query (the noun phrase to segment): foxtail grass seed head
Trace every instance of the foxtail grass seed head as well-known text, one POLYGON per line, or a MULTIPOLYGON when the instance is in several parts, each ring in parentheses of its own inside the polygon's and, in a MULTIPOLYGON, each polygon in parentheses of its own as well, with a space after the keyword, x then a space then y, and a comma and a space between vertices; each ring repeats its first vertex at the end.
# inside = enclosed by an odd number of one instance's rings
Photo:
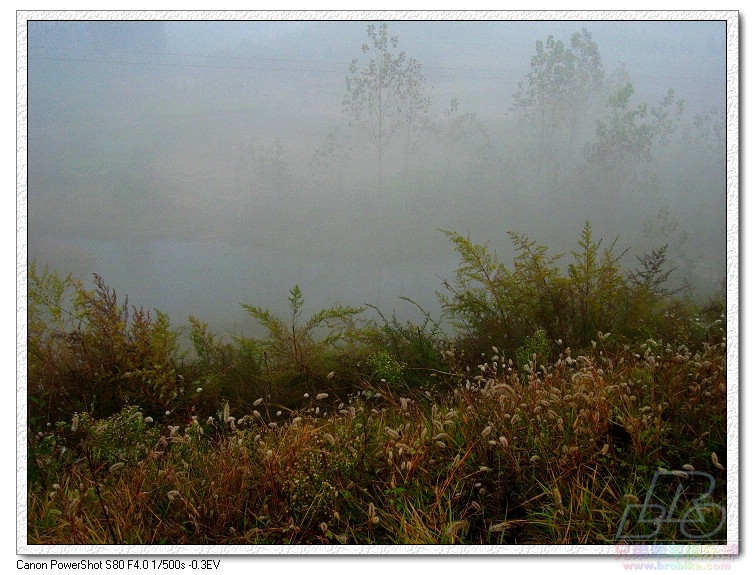
POLYGON ((329 394, 325 393, 318 393, 315 399, 318 400, 323 400, 327 398, 329 394))
POLYGON ((328 379, 330 380, 331 379, 335 376, 335 371, 332 371, 328 373, 327 378, 328 379))
POLYGON ((717 468, 721 470, 725 469, 719 462, 717 454, 714 452, 711 453, 711 458, 713 465, 717 468))
POLYGON ((179 496, 179 491, 175 490, 171 490, 166 494, 169 500, 172 501, 173 501, 175 497, 179 496))
POLYGON ((303 397, 305 398, 303 399, 308 399, 310 397, 308 393, 304 393, 303 397))
POLYGON ((563 511, 563 505, 562 498, 559 488, 555 487, 552 492, 553 497, 554 501, 554 508, 558 511, 563 511))
POLYGON ((149 424, 154 422, 153 418, 149 416, 148 416, 144 418, 144 422, 149 424))
POLYGON ((694 466, 690 464, 685 464, 681 467, 685 470, 691 472, 695 470, 694 466))
POLYGON ((639 498, 632 494, 625 494, 623 498, 625 500, 633 504, 639 504, 640 502, 639 498))
POLYGON ((230 415, 230 409, 229 404, 227 401, 224 405, 223 412, 223 418, 226 423, 228 422, 230 415))
POLYGON ((114 472, 124 467, 125 463, 123 462, 117 462, 109 467, 109 472, 114 472))
POLYGON ((71 426, 71 430, 74 434, 78 429, 79 423, 79 416, 76 412, 73 416, 71 426))
POLYGON ((253 406, 258 406, 264 402, 263 398, 259 398, 253 402, 253 406))

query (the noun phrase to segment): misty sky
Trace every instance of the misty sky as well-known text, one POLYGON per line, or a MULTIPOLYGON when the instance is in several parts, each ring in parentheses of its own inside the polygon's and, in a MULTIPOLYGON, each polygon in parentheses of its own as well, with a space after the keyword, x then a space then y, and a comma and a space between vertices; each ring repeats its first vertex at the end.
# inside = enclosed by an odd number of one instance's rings
POLYGON ((259 305, 285 314, 287 291, 299 283, 309 312, 335 303, 376 305, 387 313, 411 314, 401 295, 435 311, 442 278, 452 277, 458 258, 440 229, 459 231, 492 246, 506 263, 513 256, 507 230, 522 232, 568 258, 587 218, 598 236, 618 243, 630 269, 644 251, 668 242, 677 280, 689 282, 700 296, 716 288, 725 275, 726 235, 726 23, 722 21, 564 21, 388 22, 389 35, 398 37, 397 49, 421 64, 423 93, 428 104, 415 132, 399 131, 385 152, 383 185, 379 185, 374 137, 350 124, 344 111, 350 62, 365 63, 375 50, 362 54, 369 22, 181 22, 30 21, 28 25, 28 258, 88 282, 94 271, 134 304, 166 311, 176 327, 184 324, 191 313, 223 333, 250 333, 251 325, 239 303, 259 305), (599 51, 604 83, 570 103, 565 97, 519 107, 537 44, 551 36, 569 49, 572 36, 586 30, 599 51), (622 107, 617 104, 616 92, 629 83, 633 89, 622 107))

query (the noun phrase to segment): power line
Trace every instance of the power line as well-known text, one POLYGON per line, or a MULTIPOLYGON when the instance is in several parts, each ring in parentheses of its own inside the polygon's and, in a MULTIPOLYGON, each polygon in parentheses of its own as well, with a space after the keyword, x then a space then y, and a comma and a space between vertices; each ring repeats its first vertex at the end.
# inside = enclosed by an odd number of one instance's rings
MULTIPOLYGON (((40 56, 30 56, 28 60, 100 64, 107 64, 141 66, 150 66, 229 70, 245 70, 283 72, 312 72, 332 74, 343 74, 347 71, 318 68, 306 68, 222 65, 214 64, 134 61, 40 56)), ((466 75, 423 74, 426 78, 478 80, 518 80, 525 76, 525 71, 486 68, 426 66, 422 66, 427 69, 457 70, 474 74, 478 72, 488 72, 501 74, 496 76, 466 75)), ((112 51, 120 54, 193 57, 263 62, 304 63, 334 65, 350 65, 350 63, 324 60, 314 60, 213 56, 194 54, 112 51)), ((705 84, 719 84, 720 80, 698 76, 643 75, 633 77, 633 81, 659 81, 663 80, 694 81, 705 84)), ((88 49, 64 48, 69 50, 93 51, 88 49)))

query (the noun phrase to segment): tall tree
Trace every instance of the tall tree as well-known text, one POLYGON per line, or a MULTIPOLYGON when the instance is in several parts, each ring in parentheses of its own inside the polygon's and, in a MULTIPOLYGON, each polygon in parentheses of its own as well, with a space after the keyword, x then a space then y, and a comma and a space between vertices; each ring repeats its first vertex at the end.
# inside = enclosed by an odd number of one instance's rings
POLYGON ((384 161, 386 152, 397 140, 398 134, 405 133, 405 168, 408 156, 416 141, 416 133, 420 126, 421 117, 426 113, 429 101, 424 92, 424 77, 421 71, 421 65, 416 59, 407 57, 404 51, 394 54, 399 42, 396 36, 389 37, 387 23, 382 23, 378 26, 368 24, 367 33, 371 43, 363 43, 362 53, 370 56, 367 62, 361 65, 358 57, 352 61, 346 81, 347 95, 343 103, 343 110, 351 125, 359 128, 369 135, 374 142, 377 154, 379 188, 382 192, 384 176, 384 161))
POLYGON ((514 95, 514 104, 512 108, 534 133, 533 150, 538 165, 536 185, 540 188, 552 186, 557 180, 563 160, 575 159, 581 147, 576 145, 581 126, 585 126, 603 89, 604 75, 600 52, 589 31, 583 29, 571 36, 569 46, 549 35, 545 42, 537 41, 535 54, 531 60, 531 70, 519 84, 518 90, 514 95))

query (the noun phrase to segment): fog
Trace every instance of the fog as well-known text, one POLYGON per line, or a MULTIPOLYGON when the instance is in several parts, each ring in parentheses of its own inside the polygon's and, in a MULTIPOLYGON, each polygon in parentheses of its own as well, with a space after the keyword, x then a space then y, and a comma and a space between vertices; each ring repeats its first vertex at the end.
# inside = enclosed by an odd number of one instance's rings
POLYGON ((398 296, 409 297, 436 314, 443 278, 453 277, 458 258, 441 229, 457 231, 490 245, 506 263, 514 256, 507 230, 523 233, 569 259, 587 219, 597 236, 627 252, 622 261, 631 269, 644 251, 668 244, 673 281, 689 283, 696 297, 704 298, 724 280, 726 257, 726 23, 722 21, 488 21, 388 22, 388 35, 399 38, 392 55, 402 52, 421 66, 410 120, 405 107, 392 139, 383 139, 381 162, 377 139, 348 113, 353 94, 346 77, 357 78, 376 51, 365 21, 112 22, 39 20, 28 23, 28 259, 89 282, 93 271, 134 304, 165 311, 178 328, 193 314, 222 334, 254 333, 240 302, 286 313, 288 291, 298 283, 310 312, 335 304, 370 304, 408 319, 417 312, 398 296), (532 75, 539 41, 546 56, 566 51, 566 59, 537 77, 532 75), (576 81, 559 68, 575 54, 579 77, 576 81), (596 49, 580 51, 571 44, 575 35, 596 49))

